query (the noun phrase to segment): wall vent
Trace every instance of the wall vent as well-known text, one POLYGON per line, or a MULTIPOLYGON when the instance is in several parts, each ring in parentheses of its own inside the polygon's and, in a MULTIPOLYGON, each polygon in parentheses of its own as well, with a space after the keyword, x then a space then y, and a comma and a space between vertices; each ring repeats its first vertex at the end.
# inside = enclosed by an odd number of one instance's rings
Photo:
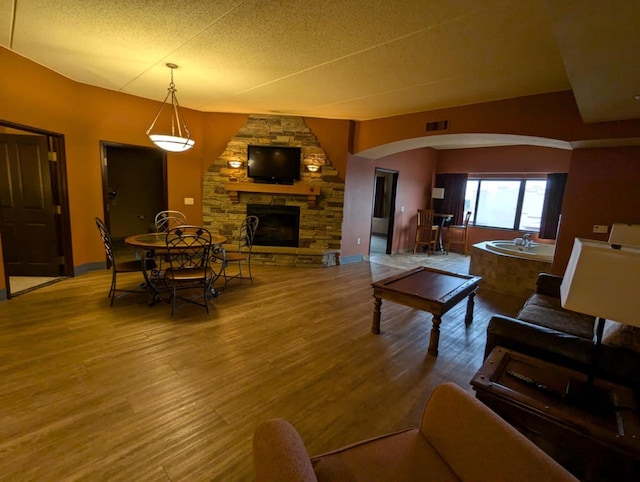
POLYGON ((448 120, 444 120, 440 121, 426 122, 426 130, 427 132, 434 131, 446 130, 448 127, 448 120))

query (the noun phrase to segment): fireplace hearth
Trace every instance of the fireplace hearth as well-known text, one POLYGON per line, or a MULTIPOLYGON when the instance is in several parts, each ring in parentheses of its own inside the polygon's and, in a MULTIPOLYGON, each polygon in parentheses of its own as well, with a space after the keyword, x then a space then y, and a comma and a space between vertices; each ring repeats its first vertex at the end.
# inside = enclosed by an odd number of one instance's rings
POLYGON ((299 247, 299 241, 300 208, 297 206, 277 206, 269 205, 247 204, 247 215, 253 215, 258 216, 259 220, 258 226, 255 235, 253 244, 259 246, 299 247))

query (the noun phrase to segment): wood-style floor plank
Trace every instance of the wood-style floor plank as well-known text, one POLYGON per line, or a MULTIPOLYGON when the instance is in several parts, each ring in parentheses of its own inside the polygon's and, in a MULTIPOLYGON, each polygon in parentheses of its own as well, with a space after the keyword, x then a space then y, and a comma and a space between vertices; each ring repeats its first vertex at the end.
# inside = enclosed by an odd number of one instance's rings
MULTIPOLYGON (((364 262, 328 268, 254 267, 255 284, 235 281, 213 302, 208 317, 203 308, 191 304, 180 307, 172 321, 169 317, 170 306, 162 302, 149 308, 145 296, 130 294, 117 299, 111 309, 106 295, 111 276, 105 271, 82 275, 0 303, 0 480, 252 480, 251 436, 257 423, 271 417, 285 417, 297 428, 313 455, 362 439, 418 424, 424 404, 435 386, 450 379, 470 391, 469 381, 481 365, 488 319, 494 313, 514 314, 524 300, 481 290, 476 298, 474 323, 469 327, 464 326, 465 302, 443 316, 439 357, 427 356, 431 315, 386 301, 382 305, 381 336, 370 333, 373 310, 371 283, 401 271, 390 266, 364 262)), ((136 273, 119 278, 120 285, 133 287, 141 282, 136 273)))

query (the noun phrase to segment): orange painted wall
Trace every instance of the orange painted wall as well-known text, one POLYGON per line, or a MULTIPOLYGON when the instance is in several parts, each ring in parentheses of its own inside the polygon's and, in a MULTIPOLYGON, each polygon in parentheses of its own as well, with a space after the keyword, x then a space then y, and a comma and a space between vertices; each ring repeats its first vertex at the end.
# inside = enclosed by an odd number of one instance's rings
POLYGON ((373 196, 375 169, 382 168, 399 171, 392 250, 394 252, 412 249, 415 237, 416 209, 427 207, 430 200, 430 191, 435 168, 436 152, 428 147, 396 154, 376 160, 370 160, 351 155, 347 167, 347 175, 345 189, 345 201, 341 253, 342 258, 369 255, 369 241, 371 233, 371 222, 373 211, 373 196), (361 245, 356 244, 358 236, 361 240, 361 245), (401 213, 400 206, 405 206, 405 211, 401 213))
POLYGON ((495 147, 446 150, 438 150, 436 173, 537 173, 568 172, 572 151, 534 146, 505 146, 495 147))
POLYGON ((304 119, 311 132, 315 135, 333 167, 338 171, 340 178, 344 180, 346 178, 347 166, 350 138, 350 133, 352 122, 344 120, 334 120, 304 117, 304 119))
POLYGON ((574 237, 579 237, 604 241, 608 240, 608 234, 597 234, 592 232, 593 224, 608 225, 615 223, 625 223, 640 224, 640 147, 619 148, 581 149, 573 151, 562 211, 562 217, 556 252, 553 265, 553 273, 563 274, 571 252, 574 237))
POLYGON ((217 160, 227 147, 229 140, 237 134, 240 129, 246 122, 249 116, 248 114, 214 113, 204 113, 204 131, 206 134, 202 140, 205 152, 209 154, 203 157, 201 173, 206 173, 209 167, 217 160), (209 133, 215 133, 215 135, 209 135, 209 133))
MULTIPOLYGON (((510 173, 518 175, 530 173, 540 173, 545 177, 547 173, 568 172, 571 158, 572 151, 533 146, 505 146, 500 147, 446 150, 438 151, 436 169, 436 173, 451 173, 490 174, 510 173)), ((484 241, 499 239, 511 239, 522 236, 523 231, 477 227, 470 227, 468 246, 484 241)), ((542 242, 549 242, 544 240, 538 240, 542 242)))
MULTIPOLYGON (((103 217, 102 180, 100 153, 100 141, 143 146, 152 146, 145 133, 159 106, 158 102, 77 83, 37 64, 0 47, 0 85, 0 120, 62 134, 65 142, 67 177, 70 209, 73 264, 77 268, 87 264, 104 261, 104 252, 93 221, 96 216, 103 217)), ((168 153, 168 208, 182 210, 191 222, 202 223, 202 175, 213 161, 219 157, 228 143, 247 119, 247 114, 205 113, 184 109, 185 118, 196 144, 194 148, 184 153, 168 153), (184 206, 184 197, 194 197, 194 206, 184 206)), ((350 125, 348 121, 317 120, 318 139, 337 167, 345 173, 350 125)), ((0 263, 0 289, 6 288, 4 281, 4 269, 0 263)), ((164 95, 161 89, 157 95, 164 95)))
MULTIPOLYGON (((95 227, 94 217, 103 217, 102 184, 100 154, 100 141, 147 146, 152 145, 144 133, 158 108, 158 102, 79 84, 12 53, 5 49, 0 49, 0 60, 5 68, 1 70, 0 81, 4 87, 0 92, 0 119, 23 125, 63 134, 65 142, 66 160, 74 267, 104 260, 104 252, 95 227)), ((176 209, 183 206, 177 201, 185 197, 200 198, 200 167, 203 154, 202 144, 197 142, 195 148, 184 154, 168 154, 169 208, 176 209)), ((195 139, 203 138, 202 113, 185 110, 185 117, 195 139)), ((201 208, 187 214, 201 219, 201 208)))
MULTIPOLYGON (((426 137, 426 122, 448 120, 447 131, 437 131, 433 135, 463 133, 485 133, 512 134, 539 137, 569 141, 636 138, 640 137, 640 120, 586 124, 582 121, 572 92, 565 91, 411 114, 360 122, 356 124, 354 134, 353 153, 400 140, 426 137)), ((582 199, 590 197, 590 186, 581 184, 585 173, 580 166, 574 166, 574 159, 580 159, 567 150, 549 154, 537 160, 535 154, 517 161, 519 171, 544 172, 557 161, 557 172, 563 172, 567 167, 567 156, 569 156, 569 178, 571 187, 564 199, 582 199)), ((499 171, 515 164, 508 158, 496 159, 491 151, 482 159, 469 160, 465 159, 470 153, 461 151, 438 151, 437 172, 476 172, 499 171)), ((564 211, 560 234, 560 241, 565 237, 570 241, 581 232, 573 230, 588 219, 587 224, 603 224, 590 211, 588 203, 581 209, 569 209, 564 211), (577 215, 579 220, 571 219, 577 215)), ((638 166, 620 161, 615 170, 607 170, 604 166, 597 169, 602 185, 626 186, 629 179, 635 179, 638 166)), ((519 232, 473 229, 470 233, 471 237, 470 244, 491 238, 517 236, 519 232)), ((563 273, 571 249, 559 241, 558 251, 553 268, 557 274, 563 273)), ((617 204, 625 203, 637 206, 637 194, 621 188, 617 204)), ((621 215, 615 207, 609 206, 611 218, 621 215)), ((594 167, 605 160, 593 161, 594 167)), ((610 152, 617 153, 618 148, 612 148, 610 152)))
MULTIPOLYGON (((425 122, 446 118, 449 122, 448 133, 489 132, 539 136, 565 140, 640 137, 640 120, 586 125, 582 123, 571 92, 562 92, 355 123, 349 121, 306 118, 307 122, 334 166, 346 181, 342 257, 368 253, 374 170, 376 166, 399 170, 402 197, 398 199, 398 206, 405 204, 405 216, 426 203, 437 163, 438 172, 461 169, 468 153, 419 149, 372 161, 347 154, 393 141, 425 136, 425 122), (354 244, 357 237, 361 237, 362 245, 354 244)), ((147 146, 152 145, 144 134, 158 107, 158 102, 80 84, 0 47, 0 120, 64 134, 71 219, 74 266, 103 261, 104 257, 93 219, 103 215, 100 157, 100 141, 147 146)), ((582 183, 597 172, 600 186, 612 185, 616 196, 615 203, 602 208, 612 220, 623 215, 615 206, 633 205, 632 213, 640 213, 637 203, 637 149, 618 149, 574 151, 570 164, 570 198, 589 200, 585 207, 565 205, 560 242, 566 236, 571 241, 582 225, 604 224, 603 214, 590 214, 592 205, 600 200, 592 195, 593 181, 582 183), (633 179, 636 183, 633 189, 626 189, 633 179)), ((195 148, 185 153, 168 155, 168 177, 169 209, 183 209, 190 219, 201 220, 202 174, 221 153, 246 119, 244 114, 203 113, 185 109, 186 120, 196 141, 195 148), (194 197, 195 206, 183 206, 184 197, 194 197)), ((484 157, 480 163, 477 157, 470 172, 480 172, 481 167, 494 170, 514 162, 489 151, 475 153, 484 157)), ((398 241, 393 250, 409 248, 413 221, 397 216, 398 241)), ((524 152, 526 159, 517 162, 536 164, 532 169, 540 172, 539 162, 561 162, 552 154, 537 159, 534 150, 524 152)), ((562 244, 562 251, 557 259, 559 267, 566 258, 566 245, 562 244)), ((4 288, 4 272, 0 264, 0 289, 4 288)))
POLYGON ((417 113, 360 122, 356 125, 353 150, 354 154, 370 148, 401 140, 426 137, 426 122, 449 120, 447 131, 435 131, 434 135, 462 133, 492 133, 524 135, 571 141, 589 139, 610 139, 632 137, 637 137, 640 132, 640 120, 586 124, 582 122, 572 92, 565 91, 445 109, 417 113))

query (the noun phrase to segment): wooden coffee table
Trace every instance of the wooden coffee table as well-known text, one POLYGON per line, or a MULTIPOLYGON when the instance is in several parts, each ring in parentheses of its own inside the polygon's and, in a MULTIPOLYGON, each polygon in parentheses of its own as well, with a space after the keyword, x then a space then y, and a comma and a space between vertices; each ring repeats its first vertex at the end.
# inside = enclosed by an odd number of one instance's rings
POLYGON ((580 479, 613 481, 640 480, 640 421, 634 392, 631 388, 596 379, 594 385, 609 391, 612 402, 610 409, 604 412, 595 412, 590 408, 567 401, 565 390, 569 380, 587 380, 585 374, 500 347, 495 347, 471 382, 478 398, 522 432, 580 479))
POLYGON ((468 298, 465 322, 468 326, 473 319, 474 298, 481 278, 463 274, 455 273, 424 267, 419 267, 373 283, 374 310, 372 326, 372 333, 380 334, 381 304, 383 299, 432 313, 433 317, 428 354, 438 356, 438 349, 441 319, 443 315, 464 299, 468 298))

